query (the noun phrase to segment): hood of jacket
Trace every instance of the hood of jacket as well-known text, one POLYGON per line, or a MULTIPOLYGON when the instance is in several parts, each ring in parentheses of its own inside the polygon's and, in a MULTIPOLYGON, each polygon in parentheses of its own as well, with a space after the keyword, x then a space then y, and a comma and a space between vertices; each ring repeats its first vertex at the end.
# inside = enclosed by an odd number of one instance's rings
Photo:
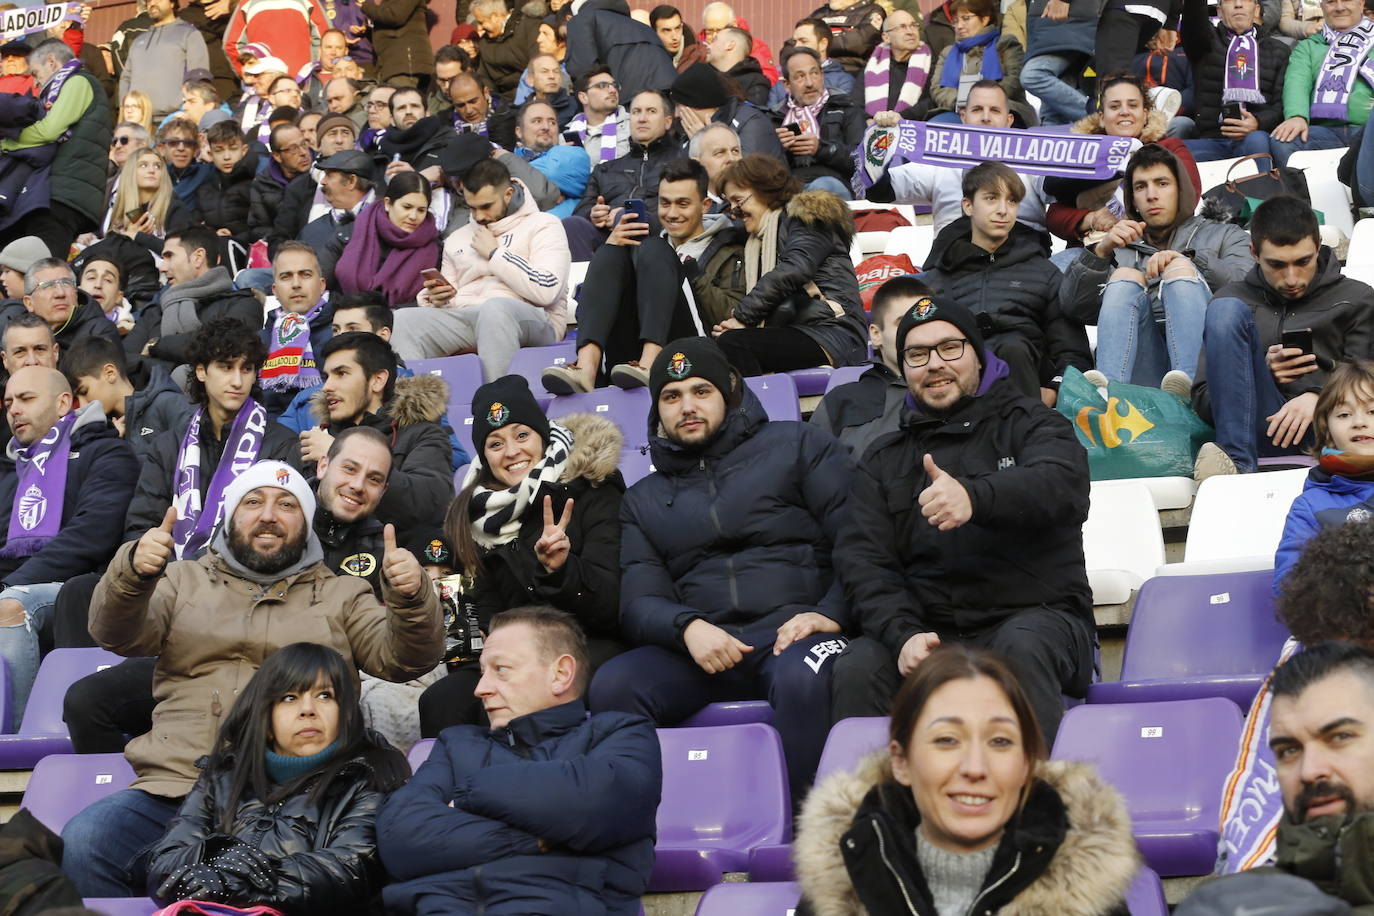
POLYGON ((129 361, 128 377, 135 388, 134 392, 126 398, 125 418, 138 414, 142 405, 152 404, 161 394, 172 393, 184 398, 184 393, 176 384, 167 370, 157 364, 137 359, 129 361))
MULTIPOLYGON (((423 374, 398 378, 392 399, 384 405, 380 413, 388 416, 395 421, 399 428, 422 422, 438 422, 446 414, 449 390, 447 383, 437 376, 423 374)), ((310 400, 311 414, 314 420, 322 425, 329 426, 330 422, 324 398, 323 389, 315 391, 310 400)))
POLYGON ((618 427, 608 419, 587 413, 573 413, 556 420, 573 434, 573 448, 563 474, 559 480, 568 481, 581 477, 585 478, 594 486, 599 486, 617 470, 624 439, 618 427))
MULTIPOLYGON (((1161 111, 1151 110, 1148 114, 1139 139, 1144 143, 1156 142, 1167 135, 1168 122, 1161 111)), ((1104 120, 1102 112, 1096 112, 1076 121, 1071 130, 1075 133, 1086 134, 1105 134, 1104 120)))
MULTIPOLYGON (((1199 192, 1189 171, 1173 151, 1161 146, 1171 159, 1178 186, 1178 206, 1174 223, 1169 230, 1170 236, 1178 231, 1180 227, 1194 217, 1199 198, 1199 192)), ((1128 167, 1123 177, 1122 194, 1128 218, 1139 221, 1143 219, 1136 209, 1130 187, 1132 170, 1128 167)))
POLYGON ((857 231, 852 211, 843 199, 836 195, 820 190, 798 192, 786 205, 786 212, 789 217, 811 225, 826 226, 841 236, 846 246, 851 243, 857 231))
MULTIPOLYGON (((1120 905, 1139 865, 1128 812, 1118 792, 1104 782, 1090 764, 1068 761, 1041 761, 1032 774, 1055 791, 1063 803, 1069 827, 1058 848, 1042 872, 1000 912, 1005 916, 1052 913, 1058 916, 1098 916, 1120 905)), ((890 758, 885 748, 866 757, 855 770, 833 773, 819 782, 804 801, 792 850, 799 882, 816 916, 848 916, 863 913, 841 853, 841 838, 849 831, 869 792, 881 783, 893 782, 890 758)))

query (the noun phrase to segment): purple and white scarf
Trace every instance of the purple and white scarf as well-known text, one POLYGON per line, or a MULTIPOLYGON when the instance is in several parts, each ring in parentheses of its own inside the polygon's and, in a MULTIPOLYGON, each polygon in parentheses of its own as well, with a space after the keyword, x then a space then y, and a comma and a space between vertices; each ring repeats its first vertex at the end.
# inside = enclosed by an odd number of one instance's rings
POLYGON ((246 135, 256 131, 258 141, 266 145, 270 136, 269 118, 272 108, 269 100, 258 97, 253 97, 245 104, 240 123, 240 129, 246 135))
POLYGON ((281 306, 276 309, 268 343, 268 357, 259 372, 259 379, 264 389, 276 391, 297 390, 317 385, 321 379, 311 340, 311 323, 320 313, 327 302, 327 293, 305 314, 294 313, 281 306))
POLYGON ((82 63, 78 58, 74 58, 61 65, 54 75, 44 87, 40 95, 40 101, 45 111, 50 110, 55 103, 65 83, 74 73, 82 68, 82 63))
MULTIPOLYGON (((617 158, 618 136, 618 110, 609 113, 600 126, 600 143, 599 162, 608 162, 617 158)), ((583 146, 587 144, 590 128, 584 111, 579 113, 569 120, 565 128, 565 133, 575 134, 583 146)))
POLYGON ((801 129, 803 134, 819 135, 820 131, 819 118, 824 106, 829 99, 829 91, 825 90, 814 104, 807 106, 798 105, 790 93, 785 97, 786 103, 786 110, 782 122, 783 126, 790 124, 797 124, 801 129))
MULTIPOLYGON (((875 49, 864 69, 863 79, 866 115, 870 118, 883 111, 889 110, 890 74, 892 63, 892 51, 886 44, 880 44, 875 49)), ((894 110, 902 110, 918 104, 928 80, 928 73, 932 56, 930 46, 924 42, 908 57, 908 67, 894 110)))
POLYGON ((454 130, 458 133, 465 133, 469 132, 477 134, 484 137, 488 137, 488 119, 484 119, 479 122, 472 123, 464 121, 459 113, 455 111, 452 117, 454 130))
POLYGON ((1019 173, 1088 180, 1105 181, 1121 175, 1130 156, 1142 145, 1138 139, 1098 134, 1074 134, 903 120, 894 128, 870 126, 855 153, 857 167, 851 184, 859 197, 889 168, 904 163, 920 163, 968 170, 986 161, 1002 161, 1019 173))
POLYGON ((1327 42, 1328 49, 1314 88, 1310 113, 1313 118, 1348 120, 1347 104, 1357 78, 1363 77, 1369 85, 1374 86, 1374 65, 1370 60, 1370 52, 1374 47, 1374 21, 1364 18, 1354 27, 1342 33, 1324 25, 1321 33, 1327 42))
POLYGON ((205 409, 195 411, 183 438, 178 453, 173 504, 178 513, 173 532, 176 557, 180 559, 194 556, 208 543, 221 519, 225 487, 257 461, 263 442, 268 420, 266 409, 249 397, 240 408, 225 440, 221 458, 202 499, 200 489, 200 427, 208 415, 205 409), (203 511, 208 505, 212 511, 203 511))
POLYGON ((70 452, 70 431, 77 418, 75 413, 68 413, 56 421, 51 429, 34 444, 16 451, 16 468, 18 477, 15 500, 10 517, 6 544, 0 551, 0 557, 13 558, 29 557, 41 550, 60 530, 65 498, 65 492, 70 452))
POLYGON ((1222 99, 1224 103, 1239 102, 1262 103, 1266 100, 1259 88, 1259 71, 1258 67, 1259 47, 1256 29, 1252 28, 1244 33, 1232 34, 1226 55, 1222 99))

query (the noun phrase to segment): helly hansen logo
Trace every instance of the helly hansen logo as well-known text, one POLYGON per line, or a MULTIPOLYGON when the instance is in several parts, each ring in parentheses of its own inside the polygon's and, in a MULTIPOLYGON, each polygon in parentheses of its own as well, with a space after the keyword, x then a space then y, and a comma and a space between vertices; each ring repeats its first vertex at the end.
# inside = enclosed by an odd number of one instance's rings
POLYGON ((837 655, 842 652, 847 644, 847 639, 838 638, 819 643, 812 647, 804 660, 807 665, 815 674, 819 674, 821 668, 825 663, 826 659, 833 655, 837 655))
POLYGON ((1012 456, 1006 456, 999 459, 998 464, 998 470, 1003 470, 1011 468, 1016 465, 1016 459, 1012 456))

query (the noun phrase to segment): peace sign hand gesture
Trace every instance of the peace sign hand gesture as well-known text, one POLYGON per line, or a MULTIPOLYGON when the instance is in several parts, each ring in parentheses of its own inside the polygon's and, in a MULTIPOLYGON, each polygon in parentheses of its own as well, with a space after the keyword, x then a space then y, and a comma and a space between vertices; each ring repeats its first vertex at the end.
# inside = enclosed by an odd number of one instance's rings
POLYGON ((535 555, 547 573, 554 573, 563 566, 570 551, 570 541, 566 533, 566 529, 571 520, 574 500, 570 499, 566 502, 561 516, 557 523, 554 522, 551 496, 545 496, 543 506, 544 524, 543 533, 535 545, 535 555))

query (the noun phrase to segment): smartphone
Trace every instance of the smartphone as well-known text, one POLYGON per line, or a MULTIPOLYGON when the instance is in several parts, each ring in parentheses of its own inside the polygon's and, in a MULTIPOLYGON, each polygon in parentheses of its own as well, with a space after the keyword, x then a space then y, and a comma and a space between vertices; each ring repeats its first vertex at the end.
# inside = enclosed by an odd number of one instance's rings
POLYGON ((146 213, 147 209, 146 205, 126 212, 126 221, 131 222, 137 222, 146 213))
POLYGON ((1310 354, 1314 352, 1314 340, 1312 328, 1303 328, 1283 331, 1281 337, 1281 346, 1286 349, 1298 349, 1304 354, 1310 354))
POLYGON ((1221 115, 1222 119, 1228 119, 1239 120, 1243 118, 1244 114, 1241 104, 1237 102, 1231 102, 1229 103, 1224 103, 1221 108, 1221 115))
POLYGON ((800 125, 795 123, 790 123, 792 124, 784 125, 795 135, 799 135, 802 133, 802 129, 800 125))
POLYGON ((429 268, 421 271, 420 274, 423 281, 434 281, 441 284, 449 285, 438 269, 434 268, 429 268))
POLYGON ((647 211, 643 199, 633 198, 625 199, 624 208, 621 218, 622 221, 628 220, 641 223, 648 223, 647 211))

